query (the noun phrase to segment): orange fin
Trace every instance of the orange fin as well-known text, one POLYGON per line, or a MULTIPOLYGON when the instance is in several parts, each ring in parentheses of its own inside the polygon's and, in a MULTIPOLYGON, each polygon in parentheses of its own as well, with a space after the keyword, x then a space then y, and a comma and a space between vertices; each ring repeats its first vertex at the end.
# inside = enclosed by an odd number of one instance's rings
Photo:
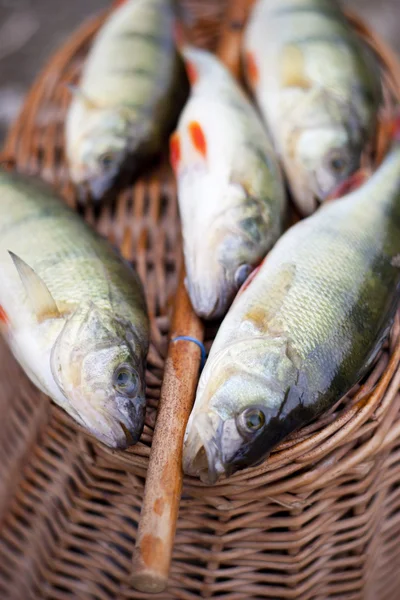
POLYGON ((117 9, 121 6, 126 3, 127 0, 114 0, 113 3, 112 7, 113 9, 117 9))
POLYGON ((6 325, 9 323, 9 319, 8 316, 2 306, 0 304, 0 323, 2 323, 6 325))
POLYGON ((256 59, 253 52, 246 52, 246 67, 249 80, 252 86, 256 86, 259 81, 259 70, 256 59))
POLYGON ((393 140, 400 142, 400 112, 397 112, 396 116, 393 121, 392 123, 391 130, 391 136, 393 140))
POLYGON ((178 132, 174 132, 170 138, 170 163, 173 170, 177 172, 181 158, 181 149, 180 136, 178 132))
POLYGON ((197 151, 206 159, 207 153, 207 144, 205 135, 203 130, 200 124, 196 121, 193 121, 188 124, 189 134, 192 142, 197 151))
POLYGON ((311 87, 311 83, 306 74, 305 69, 305 64, 303 51, 298 46, 289 44, 284 47, 281 57, 280 72, 281 70, 281 83, 282 87, 295 87, 307 90, 311 87))
POLYGON ((377 148, 376 153, 376 162, 378 166, 381 164, 393 142, 397 145, 400 141, 400 111, 396 109, 394 117, 385 113, 387 112, 383 110, 378 119, 378 125, 376 145, 377 148))
POLYGON ((337 186, 332 193, 328 196, 327 201, 335 200, 340 198, 354 191, 362 186, 366 181, 370 177, 371 173, 368 169, 360 169, 344 181, 337 186))

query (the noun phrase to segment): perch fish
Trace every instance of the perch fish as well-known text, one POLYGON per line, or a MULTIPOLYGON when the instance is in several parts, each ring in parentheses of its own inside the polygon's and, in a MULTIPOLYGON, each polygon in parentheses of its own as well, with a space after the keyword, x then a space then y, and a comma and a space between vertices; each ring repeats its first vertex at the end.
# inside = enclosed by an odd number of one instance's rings
POLYGON ((312 216, 298 223, 282 236, 251 280, 245 283, 220 327, 199 383, 194 408, 189 420, 185 437, 183 462, 185 472, 212 483, 219 477, 245 467, 257 465, 267 457, 271 450, 290 433, 312 420, 337 402, 367 373, 389 331, 400 297, 400 144, 390 153, 375 174, 360 188, 339 200, 324 205, 312 216))
POLYGON ((177 176, 179 204, 184 242, 184 252, 187 276, 186 283, 193 307, 199 316, 210 319, 224 315, 240 286, 254 268, 262 259, 280 235, 285 204, 285 192, 279 166, 269 139, 258 116, 248 100, 231 75, 218 59, 207 51, 186 47, 183 51, 192 85, 191 95, 179 120, 177 131, 171 136, 170 147, 171 162, 177 176))
POLYGON ((183 63, 174 45, 174 26, 175 20, 173 0, 125 0, 112 13, 96 37, 85 64, 79 87, 71 87, 74 96, 68 112, 66 124, 66 150, 71 177, 75 184, 89 189, 93 198, 99 201, 120 180, 123 173, 137 173, 149 159, 158 154, 176 123, 178 116, 187 97, 189 87, 183 63))
POLYGON ((138 441, 144 424, 145 403, 144 363, 149 345, 149 325, 144 295, 138 276, 101 237, 94 232, 47 187, 35 180, 0 170, 0 329, 15 356, 33 383, 101 441, 112 447, 124 448, 138 441))
POLYGON ((284 166, 293 197, 303 214, 310 214, 344 181, 359 168, 361 155, 374 136, 377 110, 381 99, 380 75, 376 59, 345 18, 335 0, 259 0, 254 8, 245 33, 245 68, 248 81, 272 135, 276 149, 284 166))

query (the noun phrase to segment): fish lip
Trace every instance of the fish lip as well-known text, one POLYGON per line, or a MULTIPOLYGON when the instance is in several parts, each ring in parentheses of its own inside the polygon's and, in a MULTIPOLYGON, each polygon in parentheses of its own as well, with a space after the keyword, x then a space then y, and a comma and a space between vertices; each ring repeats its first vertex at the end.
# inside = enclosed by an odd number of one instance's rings
POLYGON ((138 397, 132 400, 130 412, 123 410, 116 405, 113 410, 108 413, 91 405, 87 402, 81 401, 77 395, 73 398, 69 398, 71 405, 78 414, 84 428, 100 442, 111 448, 124 450, 137 443, 141 436, 144 426, 146 408, 145 401, 142 397, 138 397))
POLYGON ((88 425, 86 426, 97 439, 109 447, 114 449, 125 450, 134 445, 139 441, 143 430, 144 424, 139 427, 128 428, 122 418, 112 418, 113 425, 109 434, 97 431, 88 425))
POLYGON ((226 286, 219 285, 216 289, 218 291, 213 290, 210 294, 205 294, 201 284, 194 285, 190 281, 188 277, 185 282, 192 305, 197 315, 206 320, 214 320, 224 316, 229 306, 229 302, 233 294, 226 291, 226 286))
POLYGON ((113 189, 117 184, 118 179, 121 173, 118 168, 110 169, 107 173, 95 172, 97 173, 87 171, 85 172, 75 173, 71 172, 71 177, 74 182, 78 195, 79 203, 86 204, 89 198, 96 203, 106 199, 112 195, 113 189))
POLYGON ((222 475, 226 474, 228 468, 224 463, 220 442, 223 425, 223 421, 221 417, 215 413, 204 412, 196 415, 191 424, 184 441, 183 458, 183 469, 186 474, 200 478, 202 482, 208 485, 214 485, 222 475), (207 435, 207 431, 212 431, 212 435, 207 435))
POLYGON ((146 406, 144 398, 138 397, 132 401, 133 414, 125 414, 119 409, 114 418, 116 423, 118 424, 123 433, 122 437, 118 439, 116 447, 120 449, 126 449, 136 444, 139 440, 142 434, 144 426, 146 411, 146 406))
POLYGON ((118 172, 117 170, 113 170, 105 175, 99 175, 95 177, 89 178, 86 183, 88 189, 89 189, 91 198, 96 202, 106 199, 110 194, 113 187, 116 183, 118 172))
POLYGON ((133 432, 125 425, 123 421, 117 421, 122 430, 125 437, 125 439, 122 438, 122 444, 120 443, 117 447, 121 449, 126 449, 136 444, 139 440, 141 436, 143 430, 144 424, 140 429, 136 428, 133 432))

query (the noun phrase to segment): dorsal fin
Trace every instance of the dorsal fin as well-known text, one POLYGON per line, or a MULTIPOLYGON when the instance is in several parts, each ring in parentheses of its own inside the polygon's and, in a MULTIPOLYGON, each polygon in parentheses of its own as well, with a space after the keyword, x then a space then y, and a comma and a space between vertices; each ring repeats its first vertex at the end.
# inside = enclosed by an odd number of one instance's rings
POLYGON ((9 254, 17 270, 31 304, 36 317, 39 323, 52 318, 58 318, 61 316, 55 301, 46 285, 36 272, 24 261, 10 250, 9 254))

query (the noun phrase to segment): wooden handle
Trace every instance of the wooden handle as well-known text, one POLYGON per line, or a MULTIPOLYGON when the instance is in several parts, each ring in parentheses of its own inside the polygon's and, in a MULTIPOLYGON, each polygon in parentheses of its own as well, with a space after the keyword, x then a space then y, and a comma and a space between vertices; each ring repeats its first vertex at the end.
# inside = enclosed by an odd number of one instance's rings
POLYGON ((143 502, 133 559, 133 585, 138 591, 156 593, 164 590, 167 584, 177 520, 183 479, 182 466, 182 451, 185 428, 194 400, 201 357, 200 347, 193 342, 173 339, 182 336, 190 336, 202 342, 204 329, 201 321, 194 313, 184 284, 182 272, 177 294, 171 332, 171 339, 166 364, 156 424, 152 443, 143 502))
MULTIPOLYGON (((172 341, 178 336, 189 336, 203 342, 204 329, 202 323, 194 313, 184 285, 184 272, 182 272, 178 288, 171 332, 171 341, 168 352, 156 423, 150 456, 141 514, 133 558, 133 586, 141 592, 154 593, 162 592, 167 585, 177 521, 183 480, 182 463, 182 452, 184 433, 193 403, 197 384, 201 354, 199 346, 190 341, 172 341)), ((219 47, 218 55, 235 76, 240 72, 239 36, 241 35, 246 14, 245 7, 251 4, 243 0, 231 0, 219 47)))

